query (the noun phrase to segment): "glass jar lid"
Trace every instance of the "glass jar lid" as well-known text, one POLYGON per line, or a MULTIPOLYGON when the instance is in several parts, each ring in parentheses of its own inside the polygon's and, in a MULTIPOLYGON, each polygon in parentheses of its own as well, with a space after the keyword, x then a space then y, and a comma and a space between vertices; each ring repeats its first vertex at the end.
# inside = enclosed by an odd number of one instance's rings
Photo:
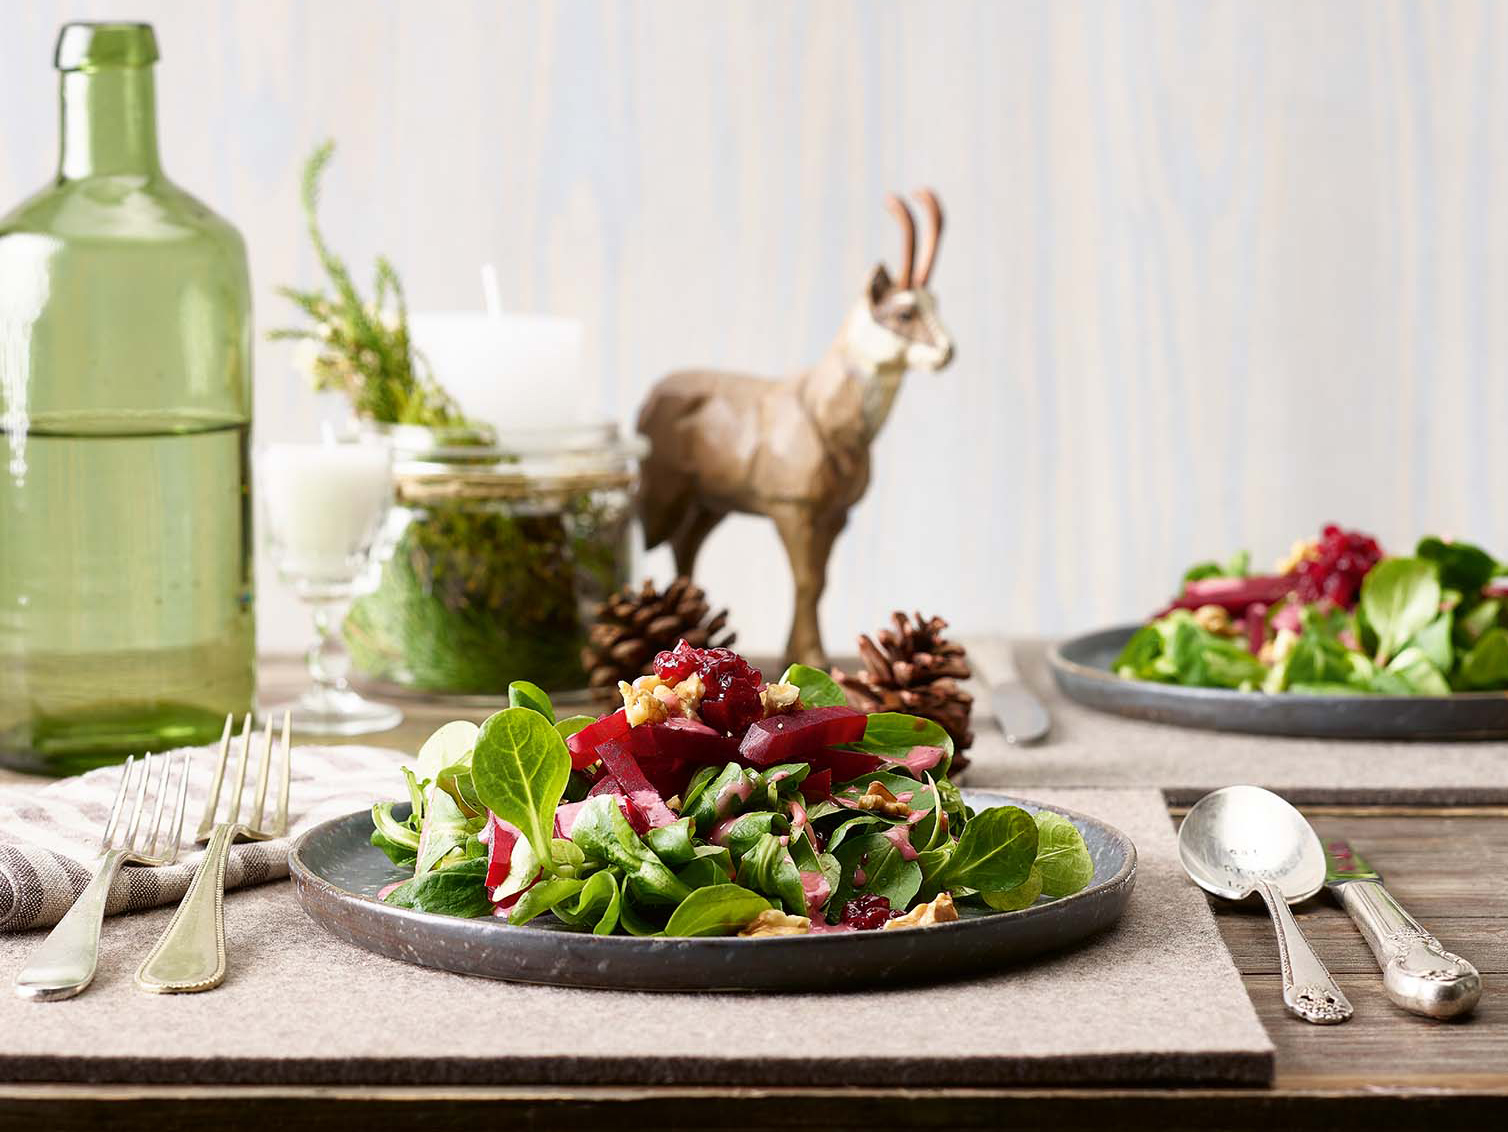
POLYGON ((390 440, 394 450, 394 473, 400 497, 411 502, 438 499, 507 499, 549 493, 629 488, 635 479, 637 462, 649 447, 642 437, 624 437, 616 424, 610 422, 592 425, 522 430, 497 430, 469 427, 443 429, 400 425, 367 426, 390 440))

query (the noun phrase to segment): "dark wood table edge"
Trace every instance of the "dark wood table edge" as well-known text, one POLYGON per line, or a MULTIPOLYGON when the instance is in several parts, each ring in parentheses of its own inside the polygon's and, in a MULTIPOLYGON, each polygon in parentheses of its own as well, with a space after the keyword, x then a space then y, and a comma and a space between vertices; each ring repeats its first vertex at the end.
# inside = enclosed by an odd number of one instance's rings
POLYGON ((90 1128, 174 1130, 180 1128, 254 1129, 287 1132, 331 1127, 334 1122, 421 1121, 425 1132, 474 1131, 480 1118, 489 1129, 671 1128, 726 1129, 784 1129, 799 1125, 833 1130, 884 1127, 947 1128, 1053 1127, 1056 1131, 1157 1128, 1260 1129, 1412 1128, 1437 1119, 1452 1127, 1488 1126, 1508 1115, 1508 1089, 1466 1079, 1453 1089, 1397 1087, 1323 1090, 1162 1088, 1052 1089, 943 1088, 901 1089, 664 1087, 516 1087, 168 1086, 0 1084, 0 1132, 90 1128))

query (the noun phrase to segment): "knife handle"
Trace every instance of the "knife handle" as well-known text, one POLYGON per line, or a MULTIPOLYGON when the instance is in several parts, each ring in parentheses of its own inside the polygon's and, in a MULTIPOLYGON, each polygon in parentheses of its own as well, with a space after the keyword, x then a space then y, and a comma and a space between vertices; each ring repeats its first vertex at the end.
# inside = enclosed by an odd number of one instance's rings
POLYGON ((1353 880, 1339 886, 1340 901, 1361 931, 1382 970, 1385 993, 1395 1004, 1411 1012, 1432 1018, 1448 1018, 1469 1012, 1476 1005, 1481 993, 1481 975, 1471 963, 1444 949, 1440 942, 1411 917, 1379 881, 1353 880))

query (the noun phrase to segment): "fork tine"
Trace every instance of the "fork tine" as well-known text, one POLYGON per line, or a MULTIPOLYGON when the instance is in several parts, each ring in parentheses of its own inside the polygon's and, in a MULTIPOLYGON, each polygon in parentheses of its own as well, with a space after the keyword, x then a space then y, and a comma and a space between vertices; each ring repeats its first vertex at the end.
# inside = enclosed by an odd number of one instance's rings
POLYGON ((217 762, 212 778, 204 810, 196 835, 197 840, 206 838, 213 827, 229 753, 233 724, 233 713, 228 713, 222 734, 217 762))
POLYGON ((171 752, 158 758, 162 766, 162 772, 157 789, 154 812, 150 828, 150 838, 139 851, 148 857, 154 855, 164 813, 165 803, 173 760, 173 755, 171 752))
POLYGON ((134 850, 136 837, 140 824, 149 783, 152 777, 152 759, 150 754, 144 754, 142 762, 142 773, 133 799, 130 819, 124 842, 124 848, 134 850))
POLYGON ((109 849, 121 814, 136 756, 128 756, 122 767, 122 776, 100 844, 100 851, 103 852, 109 849))
POLYGON ((251 730, 252 718, 250 712, 246 716, 241 735, 241 746, 237 761, 237 774, 235 790, 231 796, 229 813, 227 823, 234 824, 239 822, 242 798, 244 791, 251 744, 251 730))
POLYGON ((250 829, 260 831, 270 774, 273 749, 273 722, 270 716, 265 724, 263 750, 259 763, 254 808, 248 812, 247 824, 250 829))
POLYGON ((285 712, 281 740, 281 770, 278 801, 273 835, 279 837, 286 835, 288 824, 288 809, 291 768, 291 712, 285 712))
POLYGON ((192 755, 185 753, 181 766, 178 793, 175 806, 175 815, 171 843, 165 847, 165 856, 168 863, 176 861, 181 845, 186 813, 186 801, 192 764, 192 755))

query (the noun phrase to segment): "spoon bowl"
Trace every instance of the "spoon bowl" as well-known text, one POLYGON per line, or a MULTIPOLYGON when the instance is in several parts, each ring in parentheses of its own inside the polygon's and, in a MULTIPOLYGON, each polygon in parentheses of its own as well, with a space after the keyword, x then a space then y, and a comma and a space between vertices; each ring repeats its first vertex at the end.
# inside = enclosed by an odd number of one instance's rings
POLYGON ((1238 785, 1217 790, 1201 798, 1185 817, 1178 834, 1179 855, 1186 872, 1202 889, 1224 899, 1239 900, 1254 894, 1260 880, 1272 883, 1290 905, 1316 895, 1326 878, 1323 847, 1309 823, 1291 804, 1273 792, 1254 786, 1238 785))

